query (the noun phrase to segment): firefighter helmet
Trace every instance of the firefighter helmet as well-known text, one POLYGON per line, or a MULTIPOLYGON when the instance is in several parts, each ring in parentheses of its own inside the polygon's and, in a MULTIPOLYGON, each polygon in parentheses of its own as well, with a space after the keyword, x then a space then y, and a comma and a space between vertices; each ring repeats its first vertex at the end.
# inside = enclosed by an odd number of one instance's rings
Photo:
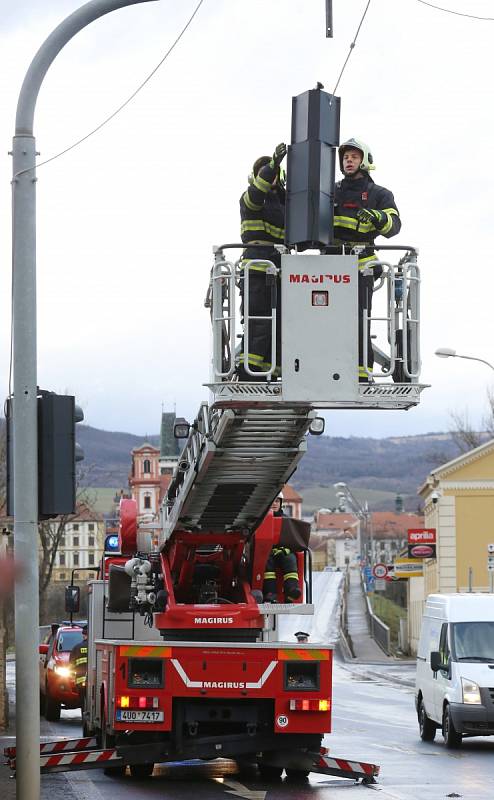
POLYGON ((366 172, 375 169, 372 154, 368 145, 361 140, 354 138, 350 138, 341 144, 338 150, 339 155, 340 169, 343 173, 343 156, 346 149, 353 148, 359 150, 362 154, 362 160, 359 170, 366 172))

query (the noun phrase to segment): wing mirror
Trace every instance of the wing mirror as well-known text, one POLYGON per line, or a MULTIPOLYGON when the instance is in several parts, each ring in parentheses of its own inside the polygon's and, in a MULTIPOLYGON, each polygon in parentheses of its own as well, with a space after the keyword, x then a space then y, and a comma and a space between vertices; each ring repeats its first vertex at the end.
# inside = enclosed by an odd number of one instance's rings
POLYGON ((439 651, 432 651, 430 654, 430 661, 431 669, 436 672, 442 669, 442 662, 441 655, 439 651))

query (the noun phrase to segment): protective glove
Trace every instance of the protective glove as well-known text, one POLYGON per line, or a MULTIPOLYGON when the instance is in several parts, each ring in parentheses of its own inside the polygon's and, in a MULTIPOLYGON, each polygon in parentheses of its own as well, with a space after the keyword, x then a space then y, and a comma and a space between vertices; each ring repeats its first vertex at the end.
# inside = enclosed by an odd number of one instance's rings
POLYGON ((276 147, 273 155, 271 161, 270 166, 278 168, 283 160, 287 153, 287 147, 285 143, 279 143, 276 147))
POLYGON ((373 225, 376 230, 381 230, 385 225, 387 221, 387 217, 385 213, 375 209, 368 209, 362 208, 358 210, 356 217, 360 223, 369 223, 373 225))

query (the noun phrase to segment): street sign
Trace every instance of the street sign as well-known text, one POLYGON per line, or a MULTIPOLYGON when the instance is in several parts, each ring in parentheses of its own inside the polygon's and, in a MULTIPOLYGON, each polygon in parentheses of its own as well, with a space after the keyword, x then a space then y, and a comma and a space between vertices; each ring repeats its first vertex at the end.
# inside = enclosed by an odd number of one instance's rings
POLYGON ((388 570, 386 565, 382 563, 378 563, 373 566, 372 572, 373 576, 378 579, 384 579, 387 574, 388 570))
POLYGON ((417 559, 432 558, 436 558, 436 544, 408 544, 408 550, 407 554, 409 558, 417 559))
POLYGON ((412 545, 417 544, 426 544, 431 545, 436 544, 436 528, 414 528, 412 529, 408 529, 408 544, 412 545))
POLYGON ((399 558, 394 561, 394 575, 398 578, 404 578, 423 577, 423 563, 421 559, 399 558))
POLYGON ((383 578, 377 578, 375 581, 374 585, 375 591, 385 591, 386 585, 386 580, 383 578))

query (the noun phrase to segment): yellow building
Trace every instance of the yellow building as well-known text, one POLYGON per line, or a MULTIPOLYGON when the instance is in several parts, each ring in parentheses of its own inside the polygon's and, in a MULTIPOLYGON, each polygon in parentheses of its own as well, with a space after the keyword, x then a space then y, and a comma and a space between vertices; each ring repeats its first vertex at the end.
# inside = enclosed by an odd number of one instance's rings
POLYGON ((409 579, 409 635, 411 648, 415 651, 418 640, 423 609, 427 595, 434 592, 444 593, 473 591, 478 592, 489 592, 493 574, 488 571, 488 544, 494 544, 494 439, 433 470, 418 491, 424 502, 425 528, 436 528, 437 544, 436 559, 425 559, 424 564, 424 577, 409 579))

